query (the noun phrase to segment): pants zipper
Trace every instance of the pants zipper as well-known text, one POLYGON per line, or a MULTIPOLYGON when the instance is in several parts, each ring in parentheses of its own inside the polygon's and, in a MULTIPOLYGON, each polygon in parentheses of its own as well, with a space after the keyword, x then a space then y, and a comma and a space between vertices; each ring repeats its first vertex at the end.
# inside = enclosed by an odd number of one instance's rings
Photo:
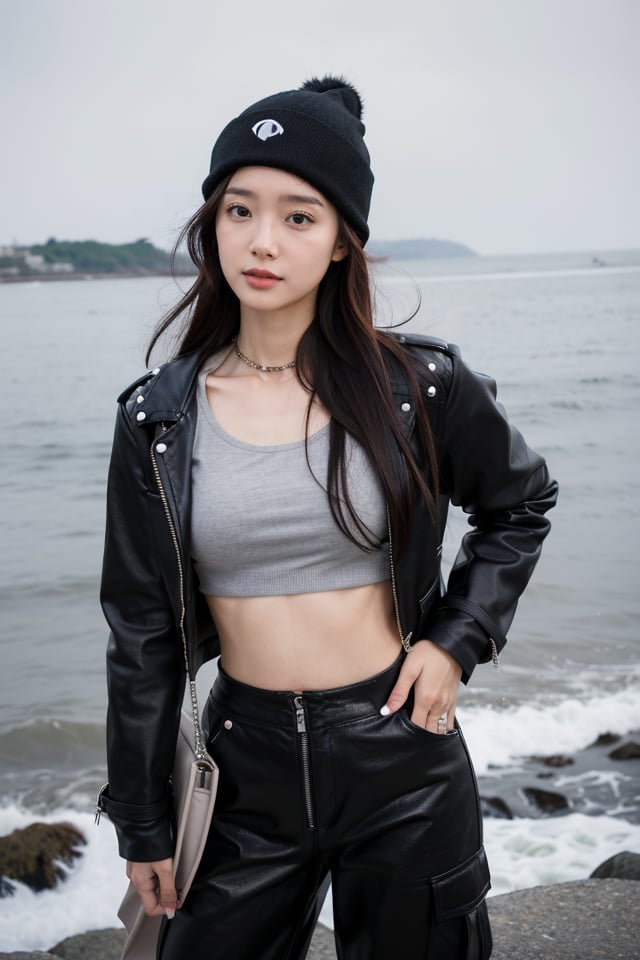
POLYGON ((302 696, 295 696, 294 701, 296 716, 296 727, 299 740, 302 769, 303 788, 306 816, 306 824, 308 828, 315 829, 311 784, 311 770, 309 740, 309 734, 307 730, 305 712, 302 696))

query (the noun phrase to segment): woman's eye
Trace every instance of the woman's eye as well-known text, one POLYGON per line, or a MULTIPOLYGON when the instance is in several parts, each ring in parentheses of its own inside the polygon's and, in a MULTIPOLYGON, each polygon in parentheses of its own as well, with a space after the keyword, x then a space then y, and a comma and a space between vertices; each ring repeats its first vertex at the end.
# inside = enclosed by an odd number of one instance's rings
POLYGON ((313 221, 311 217, 307 213, 297 212, 290 215, 289 219, 296 225, 304 225, 308 223, 312 223, 313 221))
POLYGON ((236 217, 241 218, 246 218, 250 216, 250 212, 247 207, 240 204, 232 204, 228 209, 231 214, 236 217))

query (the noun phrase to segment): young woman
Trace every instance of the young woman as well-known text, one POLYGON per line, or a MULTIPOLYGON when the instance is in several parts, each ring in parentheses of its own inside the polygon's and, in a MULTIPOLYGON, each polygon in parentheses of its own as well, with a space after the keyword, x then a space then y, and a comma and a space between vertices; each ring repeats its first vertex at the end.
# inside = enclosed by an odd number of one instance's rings
POLYGON ((455 715, 459 681, 467 682, 477 662, 496 659, 549 527, 544 514, 555 503, 556 488, 541 457, 529 448, 495 401, 495 384, 465 367, 456 348, 437 339, 398 335, 374 328, 365 247, 372 182, 358 93, 343 80, 329 77, 257 102, 226 126, 214 147, 202 205, 185 229, 198 278, 153 338, 183 320, 176 357, 139 380, 121 395, 110 471, 102 602, 109 625, 109 787, 102 801, 116 825, 121 853, 148 914, 165 914, 157 955, 164 960, 293 960, 304 957, 329 879, 332 883, 336 945, 341 960, 488 958, 491 942, 484 898, 489 886, 474 773, 455 715), (205 711, 208 748, 222 770, 215 815, 196 881, 183 904, 173 886, 170 775, 184 688, 183 635, 192 671, 220 654, 219 672, 205 711), (446 588, 440 581, 440 554, 449 500, 472 515, 446 588))

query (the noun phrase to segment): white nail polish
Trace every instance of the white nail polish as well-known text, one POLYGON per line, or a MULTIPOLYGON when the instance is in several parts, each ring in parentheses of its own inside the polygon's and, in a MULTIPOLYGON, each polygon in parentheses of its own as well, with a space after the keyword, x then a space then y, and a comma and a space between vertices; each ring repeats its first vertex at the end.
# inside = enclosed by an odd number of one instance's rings
POLYGON ((391 713, 391 709, 386 704, 381 707, 380 712, 381 715, 386 717, 387 716, 391 713))
POLYGON ((175 915, 175 910, 170 908, 166 908, 165 912, 168 920, 174 919, 175 915))

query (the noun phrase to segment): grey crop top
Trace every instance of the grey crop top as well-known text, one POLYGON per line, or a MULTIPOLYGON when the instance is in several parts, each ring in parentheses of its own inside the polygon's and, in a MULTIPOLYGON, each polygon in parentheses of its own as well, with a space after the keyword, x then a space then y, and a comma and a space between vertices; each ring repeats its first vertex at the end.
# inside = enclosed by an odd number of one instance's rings
MULTIPOLYGON (((202 593, 210 595, 243 597, 308 593, 360 586, 390 579, 388 541, 369 553, 360 548, 339 529, 331 513, 326 488, 329 441, 329 425, 309 437, 308 454, 316 481, 308 469, 303 440, 276 446, 262 446, 246 443, 227 434, 215 419, 206 396, 205 378, 218 363, 209 361, 199 373, 197 392, 197 419, 192 459, 192 503, 191 534, 192 554, 202 593)), ((365 452, 354 440, 347 443, 348 491, 358 516, 379 541, 386 541, 386 509, 382 488, 365 452)))

